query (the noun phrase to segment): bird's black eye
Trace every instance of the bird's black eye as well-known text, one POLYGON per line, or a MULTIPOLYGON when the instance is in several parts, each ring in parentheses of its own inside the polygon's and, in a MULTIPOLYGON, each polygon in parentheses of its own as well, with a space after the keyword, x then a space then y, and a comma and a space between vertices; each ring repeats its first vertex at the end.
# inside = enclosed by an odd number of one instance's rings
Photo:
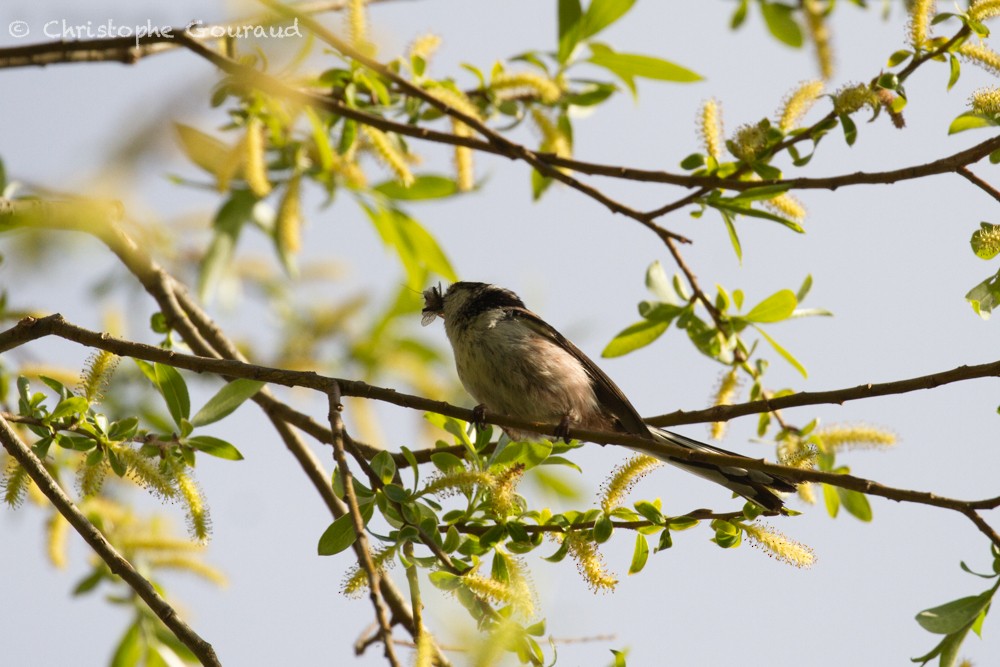
POLYGON ((427 326, 443 313, 444 300, 440 284, 427 289, 423 293, 425 305, 422 311, 422 317, 421 322, 423 326, 427 326))

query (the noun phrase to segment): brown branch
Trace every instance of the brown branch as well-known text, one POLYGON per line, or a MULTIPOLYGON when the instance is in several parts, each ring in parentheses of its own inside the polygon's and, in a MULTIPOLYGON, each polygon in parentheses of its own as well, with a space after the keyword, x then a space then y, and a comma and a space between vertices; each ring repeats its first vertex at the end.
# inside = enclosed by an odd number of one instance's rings
MULTIPOLYGON (((196 372, 211 372, 226 376, 252 379, 284 385, 311 388, 328 394, 338 386, 342 394, 378 400, 413 409, 434 412, 471 422, 479 418, 486 423, 554 436, 564 436, 593 443, 618 445, 655 456, 725 466, 739 466, 782 476, 797 482, 819 482, 897 501, 917 503, 959 511, 991 509, 1000 506, 1000 497, 982 500, 968 501, 938 496, 932 493, 889 487, 870 480, 850 475, 771 464, 761 459, 750 459, 740 456, 690 450, 632 435, 574 428, 563 434, 558 424, 543 424, 486 411, 480 415, 469 409, 360 382, 321 376, 313 372, 283 370, 228 360, 199 357, 114 338, 105 333, 93 332, 68 323, 57 314, 42 319, 26 318, 13 328, 0 333, 0 353, 49 334, 118 354, 167 364, 196 372)), ((786 400, 792 396, 772 400, 770 409, 775 409, 778 402, 786 400)), ((1000 361, 990 366, 995 374, 1000 370, 1000 361)), ((955 376, 955 370, 940 375, 955 376)), ((914 380, 927 382, 927 376, 914 380)), ((717 406, 731 409, 741 406, 717 406)), ((936 386, 931 380, 926 387, 936 386)))
MULTIPOLYGON (((175 36, 185 31, 186 27, 164 27, 152 35, 64 41, 63 40, 0 48, 0 69, 6 69, 37 66, 42 67, 55 64, 112 62, 131 65, 146 57, 180 48, 175 36)), ((268 14, 248 17, 224 23, 197 25, 198 29, 210 33, 214 29, 222 29, 228 32, 242 27, 269 26, 287 22, 286 18, 268 14)), ((348 0, 321 0, 314 2, 306 2, 294 5, 296 11, 305 14, 316 14, 345 9, 348 0)), ((387 0, 367 0, 368 5, 387 0)))
POLYGON ((996 200, 1000 202, 1000 190, 997 189, 989 183, 972 172, 967 166, 963 166, 956 169, 956 172, 980 188, 996 200))
POLYGON ((26 444, 22 442, 6 420, 0 417, 0 441, 11 456, 19 462, 42 492, 65 519, 70 523, 93 550, 108 566, 110 570, 128 584, 173 634, 206 666, 217 666, 221 665, 211 645, 182 620, 174 609, 155 589, 114 547, 92 523, 81 513, 48 472, 42 463, 26 444))
MULTIPOLYGON (((279 13, 296 17, 316 35, 339 51, 393 82, 405 93, 422 100, 446 114, 464 123, 484 136, 494 153, 516 160, 524 161, 545 176, 561 182, 595 200, 613 212, 633 219, 657 234, 663 240, 671 239, 688 244, 689 239, 661 227, 641 212, 612 199, 595 188, 576 179, 539 158, 537 154, 524 146, 508 139, 491 129, 478 119, 456 110, 394 72, 389 68, 359 52, 332 34, 317 22, 307 16, 297 14, 294 10, 269 0, 260 0, 279 13)), ((294 90, 269 76, 240 64, 206 47, 195 40, 181 33, 177 39, 195 53, 211 61, 226 72, 251 77, 255 86, 264 81, 271 90, 286 88, 284 95, 295 95, 294 90)), ((331 98, 325 97, 337 107, 348 108, 331 98)), ((410 136, 416 136, 411 129, 401 133, 410 136)), ((369 123, 381 129, 385 128, 385 122, 379 124, 369 123)), ((454 136, 444 133, 436 133, 441 138, 454 136)), ((355 120, 363 121, 360 116, 354 116, 355 120)), ((444 143, 458 143, 449 140, 444 143)))
POLYGON ((842 404, 848 401, 913 392, 919 390, 931 389, 948 384, 981 378, 1000 377, 1000 361, 963 367, 897 381, 873 384, 869 383, 843 389, 813 392, 801 392, 784 396, 738 404, 715 406, 707 409, 686 411, 681 410, 648 418, 646 423, 662 427, 685 424, 726 421, 739 417, 782 409, 823 404, 842 404))
POLYGON ((334 438, 333 446, 335 459, 343 481, 348 509, 352 519, 356 538, 352 545, 359 564, 368 577, 370 597, 379 627, 379 633, 384 646, 384 654, 389 664, 398 667, 400 664, 396 655, 392 635, 392 629, 385 604, 380 593, 380 584, 381 574, 372 561, 364 521, 353 483, 353 478, 345 454, 343 423, 340 414, 343 408, 338 385, 334 382, 328 394, 329 418, 334 438))

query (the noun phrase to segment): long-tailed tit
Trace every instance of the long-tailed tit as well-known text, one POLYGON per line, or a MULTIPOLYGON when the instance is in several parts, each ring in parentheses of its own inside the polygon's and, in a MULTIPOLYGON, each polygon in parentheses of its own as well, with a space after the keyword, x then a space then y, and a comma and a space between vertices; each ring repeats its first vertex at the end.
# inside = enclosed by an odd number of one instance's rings
MULTIPOLYGON (((442 316, 453 349, 459 378, 472 397, 491 412, 538 422, 555 423, 587 429, 622 432, 669 443, 690 450, 740 456, 733 453, 646 424, 618 386, 579 349, 537 315, 527 309, 519 297, 511 291, 486 283, 456 282, 444 292, 437 286, 424 291, 423 326, 442 316)), ((736 466, 721 466, 658 455, 663 461, 726 487, 769 511, 781 512, 784 504, 778 492, 794 492, 795 484, 786 478, 736 466)), ((543 435, 506 428, 510 439, 541 439, 543 435)))

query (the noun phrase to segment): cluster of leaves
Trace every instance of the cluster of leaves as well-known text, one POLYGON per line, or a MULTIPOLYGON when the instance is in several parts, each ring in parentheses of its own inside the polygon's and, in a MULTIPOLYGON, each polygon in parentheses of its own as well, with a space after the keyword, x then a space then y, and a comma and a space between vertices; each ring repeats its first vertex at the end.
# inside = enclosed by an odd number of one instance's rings
MULTIPOLYGON (((544 634, 544 620, 536 620, 534 595, 523 557, 546 545, 546 536, 558 542, 558 548, 542 559, 556 564, 568 556, 574 560, 588 585, 595 591, 615 588, 617 581, 602 560, 598 548, 620 530, 635 531, 635 546, 627 574, 636 574, 645 567, 650 553, 649 536, 658 535, 653 553, 673 546, 673 532, 695 527, 700 521, 687 516, 665 516, 660 499, 636 501, 630 508, 621 503, 635 479, 652 468, 641 461, 636 466, 625 464, 609 478, 599 507, 555 513, 547 508, 532 508, 517 491, 518 481, 551 465, 580 469, 568 456, 580 443, 512 442, 504 436, 494 443, 492 427, 470 430, 468 423, 431 413, 426 419, 452 436, 452 443, 440 439, 430 459, 438 474, 422 478, 411 450, 401 449, 410 471, 400 468, 386 451, 372 458, 369 482, 352 481, 369 536, 385 545, 376 551, 377 568, 384 569, 394 557, 405 566, 430 570, 429 579, 436 587, 453 595, 480 627, 524 663, 545 664, 537 638, 544 634), (408 555, 407 544, 420 548, 419 555, 408 555), (490 576, 478 574, 489 561, 490 576)), ((760 537, 768 532, 753 523, 761 509, 748 502, 742 510, 712 523, 712 540, 724 548, 739 547, 743 533, 777 554, 790 543, 777 547, 760 537)), ((333 522, 318 540, 318 554, 331 555, 347 550, 357 538, 351 516, 346 515, 333 522)), ((346 578, 345 592, 352 594, 368 583, 356 567, 346 578)), ((343 477, 334 474, 333 489, 343 497, 343 477)), ((786 558, 798 565, 809 563, 786 558)))
MULTIPOLYGON (((109 470, 119 478, 128 478, 163 499, 179 500, 186 507, 190 531, 198 540, 207 540, 210 528, 207 507, 191 474, 197 451, 228 460, 241 460, 243 455, 231 444, 211 435, 192 435, 195 428, 206 426, 223 418, 260 389, 263 383, 241 380, 227 384, 192 418, 190 414, 190 400, 185 380, 174 367, 135 360, 139 368, 161 395, 178 431, 159 433, 140 428, 139 418, 132 415, 111 421, 100 409, 100 393, 117 364, 117 358, 104 351, 93 356, 76 391, 51 377, 41 376, 41 380, 54 394, 54 398, 45 392, 33 392, 26 376, 17 378, 18 415, 27 429, 36 436, 31 448, 40 459, 46 460, 53 445, 81 454, 77 470, 78 485, 83 496, 99 495, 109 470)), ((7 504, 18 505, 23 493, 7 479, 7 504)), ((18 475, 13 469, 7 476, 18 475)))
POLYGON ((925 665, 937 656, 940 667, 953 667, 957 662, 959 648, 971 629, 980 638, 983 624, 989 611, 995 594, 1000 586, 1000 550, 994 544, 991 548, 993 573, 989 574, 980 574, 970 569, 964 562, 960 563, 962 570, 979 577, 998 580, 991 587, 977 595, 961 598, 920 612, 916 617, 917 621, 926 631, 945 636, 929 653, 911 660, 925 665))

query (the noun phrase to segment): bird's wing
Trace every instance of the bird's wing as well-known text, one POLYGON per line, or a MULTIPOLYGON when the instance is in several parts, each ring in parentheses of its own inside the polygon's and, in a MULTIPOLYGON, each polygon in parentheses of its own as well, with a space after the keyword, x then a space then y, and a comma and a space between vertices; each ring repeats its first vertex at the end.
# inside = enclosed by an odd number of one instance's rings
POLYGON ((618 386, 585 354, 575 345, 537 315, 524 308, 512 307, 507 309, 510 315, 519 319, 541 336, 550 340, 573 355, 582 365, 592 380, 596 396, 606 411, 618 420, 626 432, 636 435, 652 437, 648 428, 638 412, 618 386))

